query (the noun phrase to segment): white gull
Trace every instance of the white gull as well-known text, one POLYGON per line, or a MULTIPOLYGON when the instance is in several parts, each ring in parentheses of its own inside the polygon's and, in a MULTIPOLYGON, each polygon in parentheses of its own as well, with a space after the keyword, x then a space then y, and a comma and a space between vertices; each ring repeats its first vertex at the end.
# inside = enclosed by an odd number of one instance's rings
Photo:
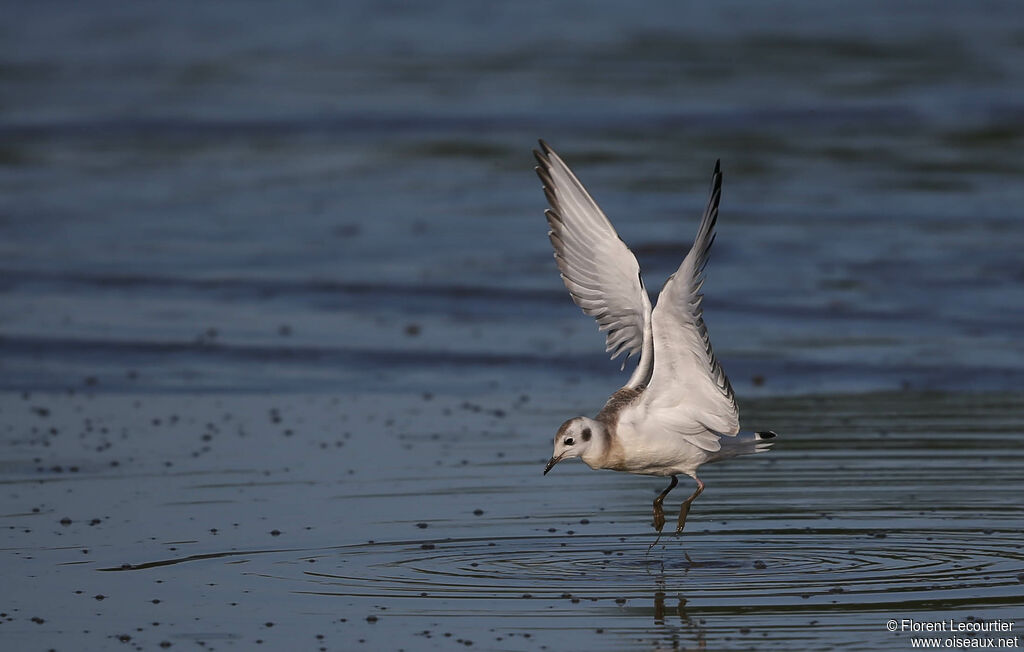
POLYGON ((654 528, 660 533, 665 523, 662 502, 677 483, 677 474, 685 474, 696 480, 696 490, 681 506, 676 533, 682 532, 690 506, 706 487, 696 474, 702 464, 766 450, 776 435, 773 431, 741 433, 738 408, 732 386, 714 354, 703 317, 701 288, 718 215, 722 178, 720 163, 716 161, 709 198, 693 244, 677 271, 666 281, 653 310, 635 257, 567 164, 542 140, 534 152, 550 208, 545 212, 550 229, 549 235, 562 278, 575 303, 597 320, 613 359, 623 353, 640 355, 635 371, 624 386, 612 395, 595 418, 577 417, 564 422, 554 438, 554 451, 543 473, 562 460, 578 457, 593 469, 607 469, 645 475, 670 476, 670 484, 654 501, 654 528))

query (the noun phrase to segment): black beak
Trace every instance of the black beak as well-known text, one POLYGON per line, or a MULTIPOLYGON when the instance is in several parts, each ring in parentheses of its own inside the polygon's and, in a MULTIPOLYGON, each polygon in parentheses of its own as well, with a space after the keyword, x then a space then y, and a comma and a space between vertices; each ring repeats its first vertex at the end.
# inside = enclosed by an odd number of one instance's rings
POLYGON ((555 457, 550 458, 543 471, 543 475, 546 475, 550 471, 552 467, 560 461, 561 456, 555 457))

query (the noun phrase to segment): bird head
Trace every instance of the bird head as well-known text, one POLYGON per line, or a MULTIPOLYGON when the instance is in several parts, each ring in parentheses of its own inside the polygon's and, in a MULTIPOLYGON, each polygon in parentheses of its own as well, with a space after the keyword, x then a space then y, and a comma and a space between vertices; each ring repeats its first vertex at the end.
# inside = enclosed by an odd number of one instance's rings
POLYGON ((554 438, 554 447, 553 454, 544 469, 545 476, 553 466, 564 459, 583 457, 591 448, 594 437, 602 426, 592 419, 580 416, 569 420, 562 424, 554 438))

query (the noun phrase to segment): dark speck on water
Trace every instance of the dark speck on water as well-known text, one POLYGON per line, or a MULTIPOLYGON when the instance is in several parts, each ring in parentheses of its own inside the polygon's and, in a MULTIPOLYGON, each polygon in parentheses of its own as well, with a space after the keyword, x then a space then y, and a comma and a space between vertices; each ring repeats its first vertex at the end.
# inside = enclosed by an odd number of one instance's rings
POLYGON ((908 635, 885 632, 885 619, 1021 621, 1024 386, 1023 183, 1024 50, 1017 2, 961 3, 954 11, 874 0, 841 7, 801 0, 766 3, 586 3, 397 3, 117 3, 6 3, 0 51, 0 534, 4 649, 80 649, 180 647, 292 649, 314 639, 325 649, 420 649, 442 640, 485 649, 910 649, 908 635), (529 151, 544 136, 568 160, 636 253, 652 292, 675 270, 692 240, 714 161, 721 158, 726 181, 703 307, 716 352, 737 391, 744 429, 778 432, 774 451, 701 468, 707 491, 694 503, 686 533, 651 549, 650 502, 662 480, 594 471, 568 461, 541 477, 558 424, 576 414, 593 414, 630 373, 604 356, 601 333, 571 302, 557 275, 529 151))

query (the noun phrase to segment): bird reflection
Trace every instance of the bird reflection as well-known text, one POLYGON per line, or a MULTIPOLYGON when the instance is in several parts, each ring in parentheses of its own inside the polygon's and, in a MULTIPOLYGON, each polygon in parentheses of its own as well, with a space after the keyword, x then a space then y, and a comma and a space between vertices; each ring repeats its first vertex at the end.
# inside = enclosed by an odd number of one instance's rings
MULTIPOLYGON (((653 610, 654 624, 662 628, 663 640, 657 643, 653 649, 692 650, 706 650, 706 632, 703 626, 686 611, 687 600, 681 593, 669 589, 663 561, 659 561, 656 572, 651 572, 654 582, 654 606, 653 610), (664 647, 666 643, 670 644, 668 648, 664 647)), ((690 568, 698 565, 684 552, 688 564, 683 569, 683 575, 687 574, 690 568)), ((674 579, 678 581, 678 574, 674 579)))

